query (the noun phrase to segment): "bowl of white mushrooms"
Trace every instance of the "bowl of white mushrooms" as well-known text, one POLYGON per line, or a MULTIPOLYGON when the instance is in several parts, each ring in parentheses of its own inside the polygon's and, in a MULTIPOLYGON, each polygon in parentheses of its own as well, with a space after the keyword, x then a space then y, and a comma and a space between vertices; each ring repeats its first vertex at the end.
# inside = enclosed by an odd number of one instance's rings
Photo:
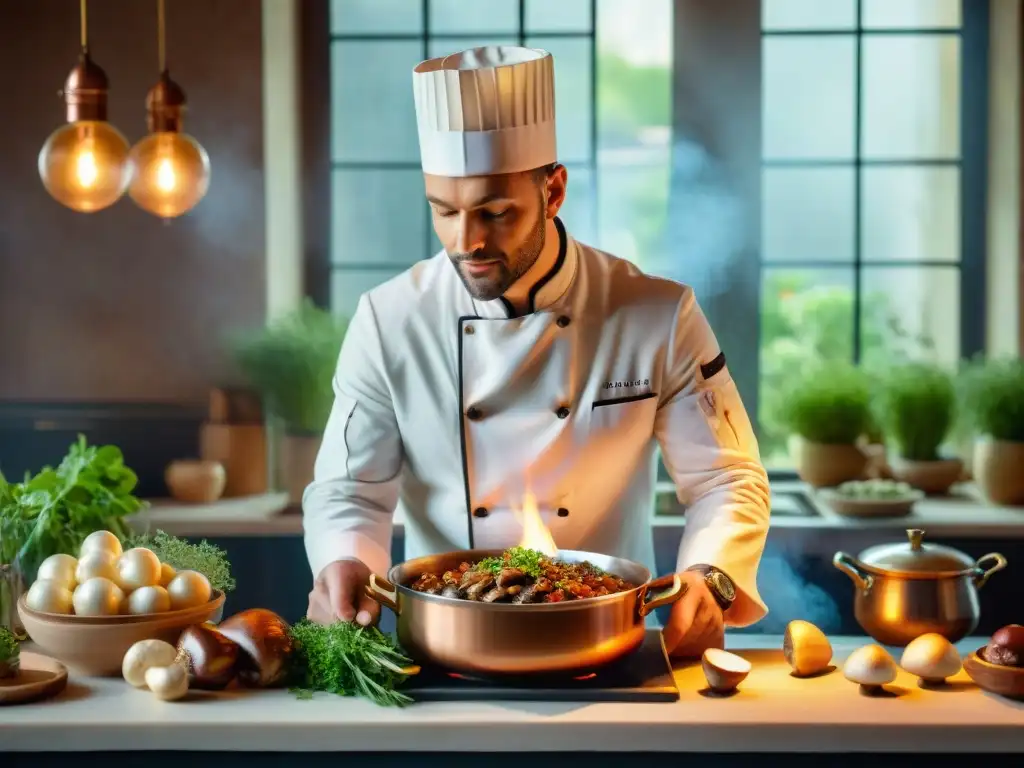
POLYGON ((108 531, 96 531, 84 540, 77 557, 66 554, 52 555, 40 565, 36 579, 18 602, 19 615, 30 638, 45 652, 61 661, 73 671, 81 675, 102 676, 120 674, 125 652, 139 640, 156 639, 174 644, 185 627, 207 621, 222 609, 225 595, 218 590, 213 590, 207 578, 197 571, 177 571, 149 549, 138 547, 123 551, 119 537, 108 531))

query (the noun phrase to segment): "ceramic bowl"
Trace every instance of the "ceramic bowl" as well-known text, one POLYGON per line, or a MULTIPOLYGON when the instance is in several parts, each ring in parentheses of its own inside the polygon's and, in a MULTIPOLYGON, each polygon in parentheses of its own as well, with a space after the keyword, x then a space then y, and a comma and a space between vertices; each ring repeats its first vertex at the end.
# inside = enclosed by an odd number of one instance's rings
POLYGON ((46 613, 27 608, 25 595, 18 600, 18 612, 27 633, 40 650, 64 663, 72 672, 86 676, 111 676, 121 674, 121 666, 124 655, 133 644, 143 639, 160 639, 175 645, 182 631, 189 626, 208 621, 223 609, 225 594, 215 589, 210 601, 199 607, 154 614, 104 616, 92 617, 46 613))
POLYGON ((967 674, 979 687, 988 692, 1009 698, 1018 699, 1024 699, 1024 668, 992 664, 984 659, 983 654, 985 646, 965 657, 963 665, 967 674))
POLYGON ((833 489, 821 489, 818 493, 819 498, 836 514, 847 517, 899 517, 909 515, 913 510, 914 505, 926 495, 922 491, 917 491, 902 497, 887 499, 877 499, 846 496, 833 489))
POLYGON ((165 481, 172 498, 186 503, 195 504, 211 503, 220 499, 224 492, 227 478, 225 468, 221 462, 205 460, 177 460, 170 463, 165 470, 165 481))

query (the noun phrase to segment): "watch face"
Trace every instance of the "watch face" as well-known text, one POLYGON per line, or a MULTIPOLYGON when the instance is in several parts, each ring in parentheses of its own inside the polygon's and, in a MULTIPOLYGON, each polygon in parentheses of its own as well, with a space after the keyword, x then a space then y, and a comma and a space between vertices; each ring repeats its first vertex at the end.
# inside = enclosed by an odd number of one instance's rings
POLYGON ((732 601, 735 597, 735 590, 730 580, 721 573, 715 571, 711 576, 715 588, 725 600, 732 601))

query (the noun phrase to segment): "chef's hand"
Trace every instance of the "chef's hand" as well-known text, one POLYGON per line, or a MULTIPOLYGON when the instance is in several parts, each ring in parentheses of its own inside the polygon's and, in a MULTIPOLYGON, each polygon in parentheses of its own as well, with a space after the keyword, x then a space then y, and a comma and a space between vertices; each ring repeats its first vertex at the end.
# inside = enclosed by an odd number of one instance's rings
POLYGON ((375 624, 379 617, 380 606, 376 601, 366 595, 364 589, 369 582, 370 574, 369 568, 359 560, 338 560, 325 566, 315 581, 313 590, 309 593, 309 607, 306 616, 312 621, 322 624, 331 624, 339 620, 352 621, 364 626, 375 624))
POLYGON ((666 649, 671 656, 686 658, 698 658, 709 648, 724 648, 724 618, 722 609, 714 598, 701 573, 694 571, 684 571, 679 575, 687 589, 683 597, 673 604, 668 621, 663 629, 663 636, 666 649))

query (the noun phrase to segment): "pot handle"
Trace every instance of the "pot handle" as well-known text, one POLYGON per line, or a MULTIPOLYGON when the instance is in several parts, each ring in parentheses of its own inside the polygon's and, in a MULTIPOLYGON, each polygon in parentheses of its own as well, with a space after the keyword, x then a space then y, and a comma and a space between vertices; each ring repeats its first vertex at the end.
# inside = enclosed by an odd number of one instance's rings
POLYGON ((397 616, 399 613, 399 609, 397 599, 397 587, 384 578, 371 573, 368 584, 363 588, 366 595, 377 602, 381 605, 388 608, 397 616))
POLYGON ((639 598, 639 617, 645 617, 655 609, 675 602, 687 592, 687 586, 682 580, 678 573, 673 573, 645 583, 640 589, 639 598), (650 599, 651 591, 666 588, 650 599))
POLYGON ((1006 567, 1007 563, 1007 559, 1000 553, 988 553, 977 560, 972 576, 975 587, 979 589, 984 586, 990 576, 996 572, 1006 567), (982 564, 987 560, 994 560, 994 564, 986 570, 982 564))
POLYGON ((860 561, 848 554, 840 551, 835 554, 833 560, 833 565, 839 570, 847 575, 853 582, 857 589, 862 591, 865 595, 871 590, 873 583, 873 576, 865 571, 860 561))

